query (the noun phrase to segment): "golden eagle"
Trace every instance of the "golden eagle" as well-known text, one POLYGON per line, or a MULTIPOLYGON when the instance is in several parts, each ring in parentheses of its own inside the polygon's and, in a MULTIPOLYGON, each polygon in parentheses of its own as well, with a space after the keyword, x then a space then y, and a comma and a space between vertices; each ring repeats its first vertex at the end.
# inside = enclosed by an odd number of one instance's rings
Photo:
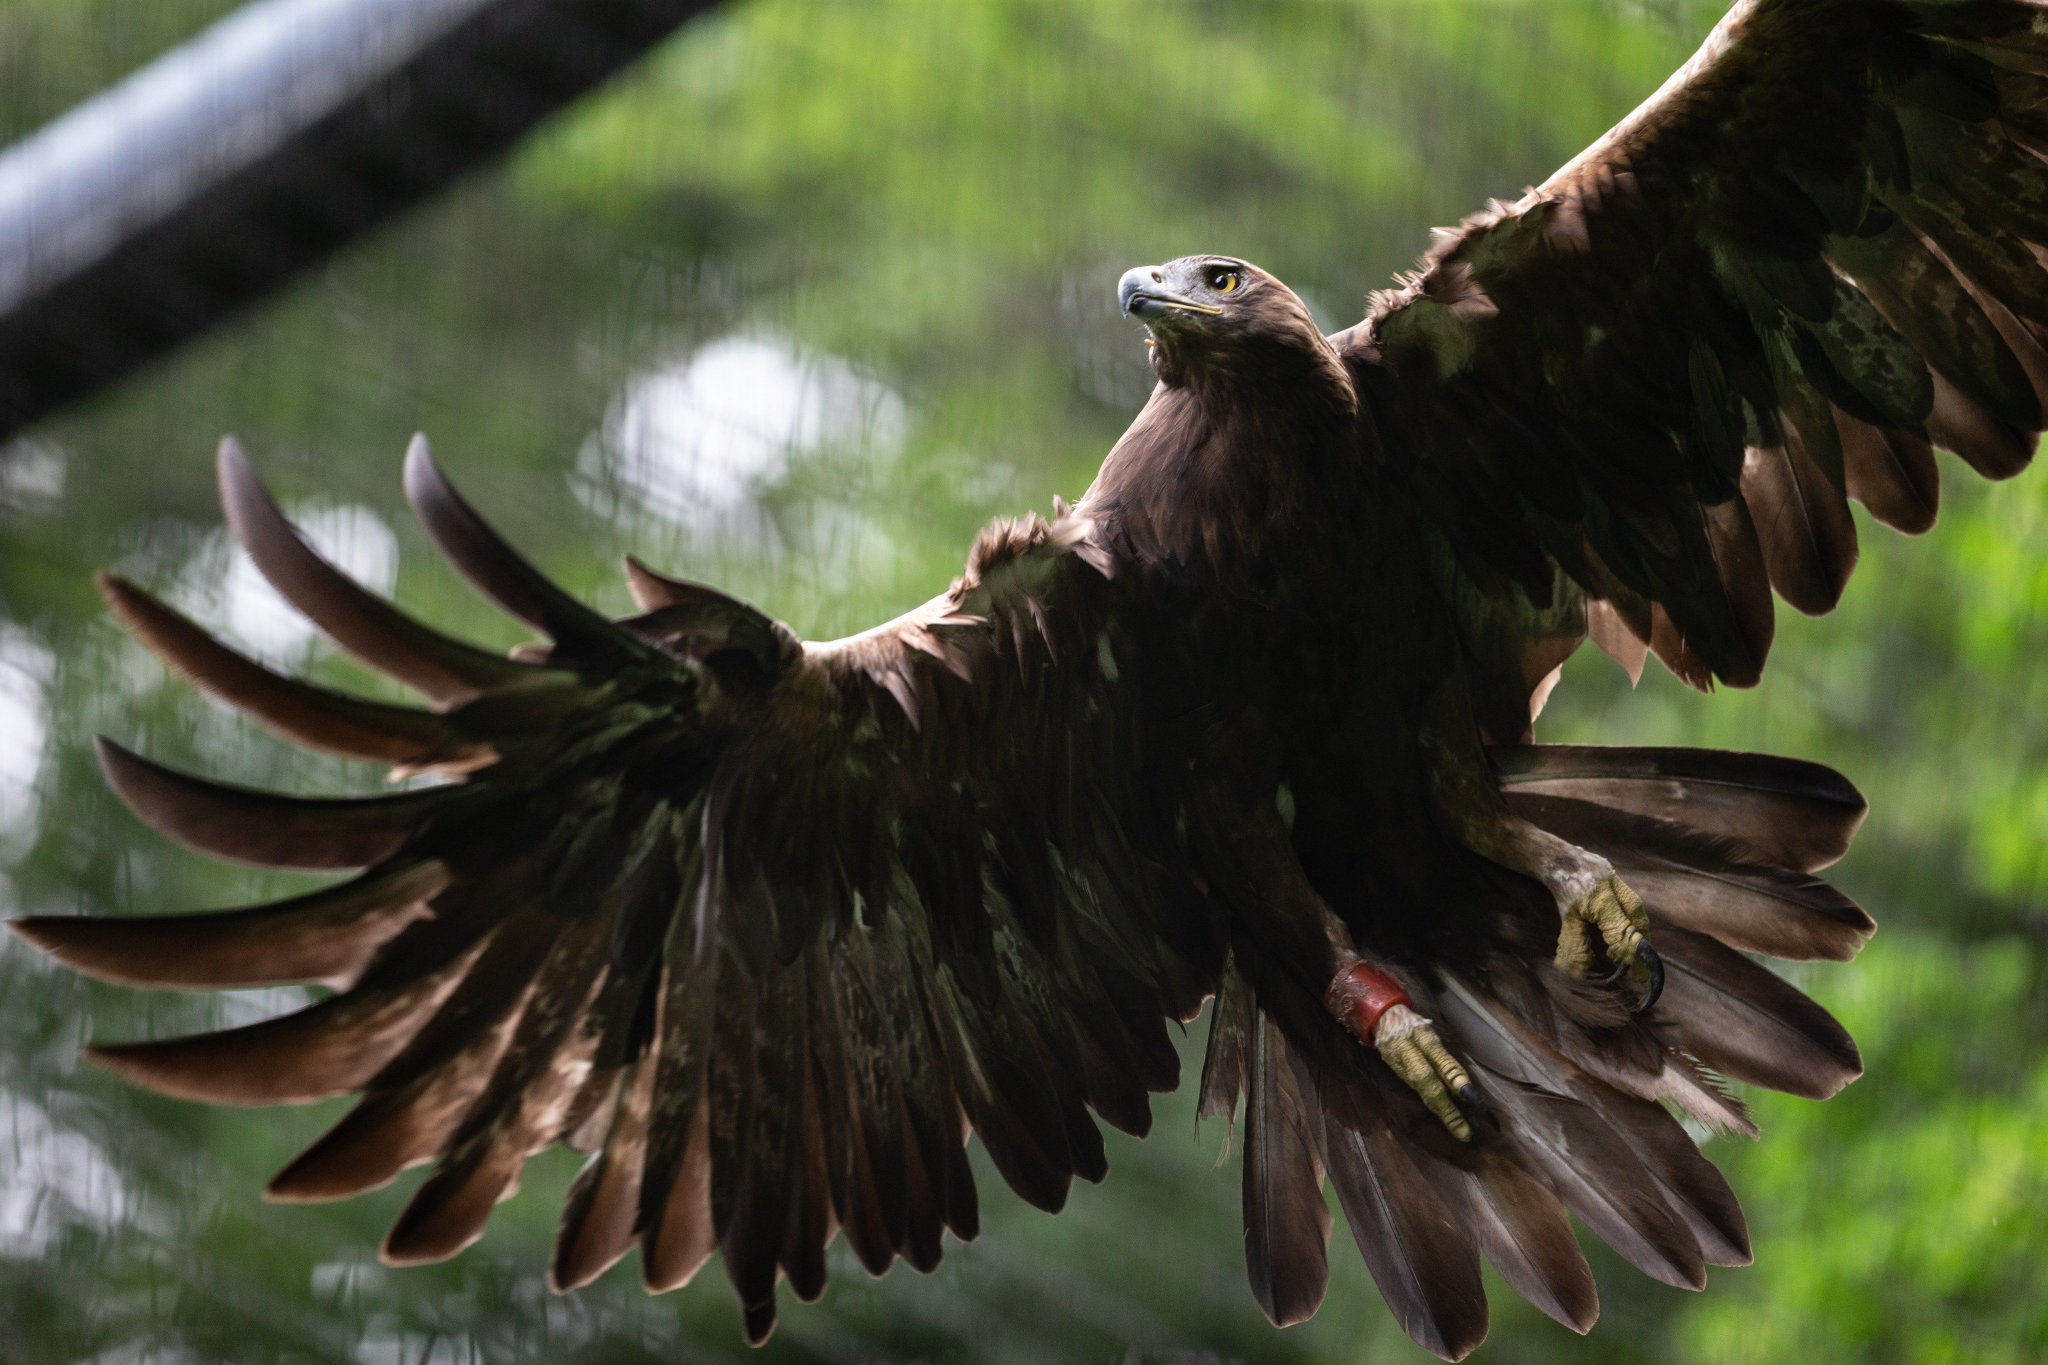
POLYGON ((1874 925, 1812 874, 1844 853, 1864 806, 1840 776, 1809 763, 1743 754, 1531 745, 1530 725, 1560 664, 1588 637, 1633 670, 1653 654, 1693 685, 1754 683, 1769 652, 1775 593, 1810 614, 1833 607, 1857 558, 1849 498, 1908 533, 1934 520, 1937 445, 1997 479, 2028 463, 2048 400, 2048 12, 2032 0, 1746 0, 1657 95, 1540 187, 1465 221, 1350 329, 1326 337, 1286 285, 1244 260, 1200 255, 1125 274, 1119 303, 1148 326, 1158 386, 1078 504, 989 527, 946 593, 859 636, 816 644, 722 593, 628 564, 641 615, 612 622, 563 593, 496 537, 415 443, 405 488, 433 539, 484 594, 547 637, 504 658, 449 639, 357 588, 292 531, 230 443, 219 461, 227 519, 261 571, 343 647, 427 696, 429 710, 366 702, 275 675, 117 578, 105 594, 134 632, 199 684, 300 743, 443 779, 376 799, 316 800, 218 786, 106 746, 111 783, 148 823, 200 851, 272 867, 363 870, 353 879, 274 905, 171 918, 30 918, 14 928, 78 970, 123 983, 204 988, 315 981, 333 990, 299 1012, 215 1034, 97 1049, 99 1060, 155 1090, 222 1103, 282 1103, 359 1091, 361 1103, 270 1183, 275 1199, 340 1199, 435 1162, 383 1245, 394 1264, 447 1258, 474 1240, 531 1155, 559 1142, 592 1154, 569 1197, 549 1281, 581 1286, 637 1245, 649 1289, 681 1286, 719 1250, 755 1341, 773 1329, 779 1283, 814 1299, 838 1233, 870 1271, 938 1262, 945 1232, 976 1234, 970 1131, 1017 1194, 1047 1210, 1106 1169, 1097 1118, 1138 1134, 1179 1071, 1169 1027, 1213 1001, 1201 1112, 1243 1118, 1246 1257, 1255 1298, 1277 1324, 1312 1314, 1327 1287, 1328 1183, 1387 1302, 1417 1343, 1457 1359, 1485 1335, 1481 1257, 1546 1314, 1584 1332, 1598 1307, 1570 1214, 1653 1278, 1684 1287, 1751 1254, 1737 1200, 1671 1111, 1721 1130, 1754 1131, 1723 1078, 1824 1098, 1859 1074, 1858 1052, 1835 1020, 1748 955, 1847 960, 1874 925))

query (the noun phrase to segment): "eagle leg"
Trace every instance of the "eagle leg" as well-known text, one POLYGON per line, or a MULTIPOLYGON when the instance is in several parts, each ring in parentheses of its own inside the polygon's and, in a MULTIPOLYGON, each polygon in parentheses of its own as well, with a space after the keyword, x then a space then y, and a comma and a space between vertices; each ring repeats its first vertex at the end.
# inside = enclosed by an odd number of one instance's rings
POLYGON ((1637 1013, 1651 1008, 1662 994, 1665 976, 1662 959, 1648 940, 1649 923, 1640 897, 1621 879, 1608 859, 1572 843, 1507 810, 1498 776, 1487 759, 1463 691, 1452 685, 1432 698, 1430 719, 1419 736, 1433 760, 1430 776, 1432 793, 1448 829, 1472 852, 1543 884, 1557 904, 1562 921, 1554 962, 1561 971, 1580 980, 1592 978, 1596 954, 1603 953, 1614 969, 1602 984, 1618 985, 1626 976, 1640 992, 1631 1007, 1637 1013))
POLYGON ((1325 994, 1326 1007, 1360 1043, 1374 1048, 1386 1063, 1460 1142, 1471 1142, 1473 1120, 1496 1127, 1497 1121, 1464 1067, 1440 1040, 1431 1021, 1413 1009, 1406 990, 1396 978, 1354 954, 1346 954, 1347 960, 1333 978, 1325 994))
POLYGON ((1253 785, 1205 776, 1192 789, 1188 813, 1196 844, 1204 850, 1203 885, 1236 916, 1243 931, 1275 960, 1299 964, 1293 982, 1326 980, 1322 1004, 1355 1040, 1374 1050, 1461 1143, 1472 1140, 1474 1120, 1490 1128, 1499 1125, 1469 1074, 1440 1039, 1431 1021, 1412 1008, 1408 990, 1396 975, 1360 955, 1345 922, 1317 893, 1295 856, 1288 831, 1271 796, 1253 785))
POLYGON ((1580 980, 1593 978, 1600 955, 1613 965, 1601 984, 1618 985, 1625 977, 1638 991, 1630 1008, 1636 1013, 1650 1009, 1660 997, 1666 980, 1662 959, 1649 940, 1649 921, 1641 899, 1606 859, 1519 818, 1491 810, 1483 819, 1466 822, 1466 845, 1494 861, 1543 883, 1557 904, 1562 920, 1554 961, 1559 970, 1580 980))
POLYGON ((1455 783, 1441 783, 1437 794, 1454 829, 1465 846, 1494 862, 1542 883, 1557 905, 1562 921, 1554 960, 1558 969, 1579 980, 1590 979, 1602 954, 1614 969, 1604 980, 1610 985, 1629 979, 1639 992, 1631 1008, 1638 1013, 1654 1005, 1663 991, 1665 973, 1661 958, 1648 939, 1649 921, 1639 895, 1625 883, 1608 860, 1506 811, 1497 799, 1470 800, 1455 783))

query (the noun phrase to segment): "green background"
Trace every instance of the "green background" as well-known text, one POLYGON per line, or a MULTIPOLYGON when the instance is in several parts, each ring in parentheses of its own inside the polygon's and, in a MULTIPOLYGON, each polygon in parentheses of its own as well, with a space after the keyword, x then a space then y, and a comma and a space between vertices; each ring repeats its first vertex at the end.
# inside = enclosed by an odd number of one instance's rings
MULTIPOLYGON (((620 553, 732 588, 814 636, 862 626, 924 598, 949 579, 982 521, 1079 492, 1149 386, 1138 334, 1112 304, 1122 268, 1196 250, 1247 255, 1293 283, 1332 330, 1426 243, 1426 229, 1540 178, 1652 90, 1710 26, 1716 7, 1696 0, 1152 5, 755 0, 701 21, 493 169, 152 371, 0 449, 0 912, 155 911, 257 900, 293 883, 207 864, 150 836, 102 790, 88 744, 102 730, 168 761, 301 790, 375 790, 377 774, 300 754, 199 701, 110 625, 87 579, 114 565, 276 662, 355 687, 365 675, 293 626, 230 552, 211 501, 210 447, 231 428, 324 546, 422 614, 500 646, 518 638, 439 564, 401 509, 397 459, 417 427, 476 501, 553 574, 621 613, 620 553)), ((2033 473, 1997 490, 1953 477, 1940 527, 1916 544, 1864 523, 1865 563, 1841 613, 1819 622, 1783 614, 1773 672, 1755 692, 1700 698, 1653 671, 1636 691, 1600 657, 1574 660, 1543 724, 1544 738, 1723 745, 1799 754, 1838 765, 1870 795, 1874 812, 1838 878, 1884 925, 1857 964, 1797 974, 1863 1043, 1869 1075, 1826 1106, 1756 1094, 1764 1141, 1711 1143, 1749 1209, 1759 1261, 1692 1296, 1653 1285, 1598 1251, 1605 1315, 1583 1343, 1499 1290, 1485 1361, 2034 1361, 2048 1338, 2048 921, 2039 912, 2048 806, 2048 485, 2033 473)), ((83 985, 10 942, 0 948, 0 1360, 477 1362, 486 1360, 1399 1361, 1414 1359, 1340 1230, 1329 1302, 1310 1325, 1275 1333, 1242 1287, 1235 1162, 1213 1170, 1222 1133, 1171 1097, 1146 1143, 1111 1137, 1112 1176, 1051 1220, 987 1185, 985 1234, 931 1275, 869 1280, 839 1246, 825 1302, 791 1309, 766 1352, 748 1356, 719 1270, 678 1295, 646 1299, 630 1264, 568 1299, 540 1284, 568 1155, 538 1160, 481 1245, 441 1268, 385 1271, 373 1250, 404 1189, 315 1209, 262 1204, 261 1181, 340 1111, 222 1111, 147 1097, 77 1063, 79 1044, 243 1021, 288 1005, 299 991, 188 999, 83 985)), ((231 8, 224 0, 0 0, 0 137, 17 137, 231 8)))

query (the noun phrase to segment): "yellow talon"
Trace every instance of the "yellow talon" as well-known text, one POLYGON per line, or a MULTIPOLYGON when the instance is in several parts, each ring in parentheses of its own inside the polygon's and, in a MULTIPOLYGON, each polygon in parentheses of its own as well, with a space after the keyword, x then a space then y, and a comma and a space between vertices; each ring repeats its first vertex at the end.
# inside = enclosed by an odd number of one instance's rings
POLYGON ((1635 1009, 1647 1009, 1656 1002, 1664 985, 1664 971, 1661 959, 1648 940, 1649 921, 1640 898, 1618 875, 1609 875, 1589 894, 1573 904, 1566 910, 1555 959, 1558 969, 1582 980, 1591 974, 1594 938, 1604 946, 1607 957, 1617 968, 1644 983, 1645 995, 1635 1009))
POLYGON ((1468 1114, 1487 1119, 1491 1114, 1465 1070, 1438 1037, 1430 1022, 1403 1004, 1386 1010, 1378 1025, 1374 1043, 1383 1060, 1416 1094, 1459 1142, 1472 1141, 1472 1129, 1468 1114))

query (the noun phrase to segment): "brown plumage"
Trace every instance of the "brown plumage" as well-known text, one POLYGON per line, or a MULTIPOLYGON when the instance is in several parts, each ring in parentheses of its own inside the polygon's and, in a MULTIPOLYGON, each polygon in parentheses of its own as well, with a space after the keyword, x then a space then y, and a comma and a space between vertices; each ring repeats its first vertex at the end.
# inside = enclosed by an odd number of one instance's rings
POLYGON ((2048 12, 2022 0, 1748 0, 1667 87, 1545 184, 1454 229, 1356 327, 1326 338, 1286 286, 1241 260, 1198 256, 1126 275, 1120 301, 1150 325, 1159 385, 1078 505, 989 527, 945 594, 867 633, 820 645, 714 590, 627 565, 640 616, 609 622, 566 595, 500 540, 414 446, 405 489, 431 537, 481 592, 546 637, 504 659, 439 634, 350 584, 288 527, 231 442, 219 462, 228 521, 264 575, 343 647, 426 696, 427 710, 363 702, 273 674, 121 579, 102 581, 113 610, 174 668, 295 742, 445 780, 369 801, 290 798, 218 786, 106 745, 107 777, 146 823, 206 853, 275 867, 362 869, 355 879, 267 907, 141 919, 27 919, 15 929, 80 971, 128 984, 213 988, 307 980, 333 992, 294 1014, 217 1034, 96 1050, 138 1084, 215 1103, 279 1103, 357 1092, 358 1107, 270 1184, 275 1199, 341 1199, 433 1162, 384 1245, 395 1264, 443 1258, 473 1241, 529 1156, 559 1142, 593 1154, 570 1194, 549 1282, 573 1289, 637 1248, 649 1289, 678 1288, 719 1255, 757 1342, 773 1328, 779 1284, 815 1299, 834 1235, 876 1274, 900 1257, 925 1270, 979 1226, 968 1135, 1020 1196, 1048 1210, 1107 1169, 1097 1119, 1138 1134, 1179 1071, 1169 1028, 1215 997, 1200 1112, 1243 1121, 1246 1264, 1257 1303, 1278 1324, 1313 1314, 1329 1285, 1327 1185, 1393 1313, 1421 1345, 1457 1359, 1485 1335, 1482 1260, 1552 1318, 1585 1332, 1598 1309, 1572 1216, 1651 1277, 1688 1288, 1752 1253, 1736 1199, 1670 1112, 1753 1133, 1723 1077, 1824 1098, 1859 1073, 1855 1046, 1826 1012, 1744 954, 1848 960, 1875 926, 1814 874, 1844 853, 1864 810, 1849 784, 1818 765, 1752 755, 1528 745, 1556 668, 1589 636, 1634 672, 1650 652, 1692 684, 1753 682, 1767 659, 1775 594, 1811 613, 1838 601, 1858 554, 1850 498, 1892 528, 1925 531, 1939 506, 1934 446, 1997 478, 2028 463, 2048 395, 2048 12), (1655 958, 1602 939, 1620 967, 1655 968, 1648 994, 1575 968, 1576 915, 1610 875, 1639 895, 1655 958), (1349 963, 1369 963, 1431 1031, 1359 1036, 1323 991, 1349 963), (1474 1082, 1442 1122, 1390 1048, 1439 1042, 1474 1082))

